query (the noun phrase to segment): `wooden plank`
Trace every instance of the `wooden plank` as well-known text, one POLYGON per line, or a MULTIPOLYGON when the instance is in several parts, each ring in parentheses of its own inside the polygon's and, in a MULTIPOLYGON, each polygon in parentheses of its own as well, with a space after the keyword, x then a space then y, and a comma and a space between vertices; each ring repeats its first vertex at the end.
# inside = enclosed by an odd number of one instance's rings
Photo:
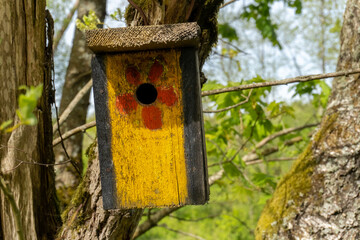
POLYGON ((194 23, 184 23, 160 25, 139 26, 135 26, 120 28, 96 29, 86 31, 86 36, 87 46, 93 51, 97 53, 112 52, 121 52, 136 51, 160 49, 164 49, 184 47, 198 47, 199 43, 199 38, 201 31, 197 23, 193 22, 194 23))
POLYGON ((196 48, 182 48, 181 50, 180 65, 182 73, 183 89, 183 101, 185 118, 184 123, 185 151, 187 171, 188 187, 188 196, 189 194, 188 204, 203 204, 207 202, 209 198, 209 190, 207 168, 206 152, 203 128, 203 123, 201 101, 201 92, 200 85, 199 66, 197 52, 196 48))
POLYGON ((177 50, 164 50, 162 51, 150 51, 127 54, 122 53, 107 56, 106 66, 108 85, 108 103, 111 126, 111 148, 116 178, 117 193, 118 197, 117 203, 120 208, 136 208, 170 206, 176 206, 185 204, 188 197, 187 188, 187 181, 184 151, 184 131, 182 86, 177 50), (146 83, 152 85, 156 88, 158 95, 154 103, 148 104, 141 103, 137 94, 137 90, 146 83), (175 93, 175 101, 171 98, 175 93), (159 70, 162 66, 163 72, 159 70))
POLYGON ((204 134, 203 130, 197 53, 195 48, 184 48, 182 49, 111 54, 98 54, 93 60, 93 72, 95 105, 97 124, 99 152, 104 209, 120 208, 133 208, 178 206, 186 204, 205 204, 208 200, 209 192, 204 134))
POLYGON ((106 70, 104 59, 105 55, 96 55, 96 57, 92 59, 92 72, 94 93, 95 113, 97 124, 98 148, 99 152, 100 168, 103 202, 104 209, 113 209, 117 207, 117 197, 115 181, 115 176, 112 159, 111 144, 112 135, 111 132, 111 126, 109 120, 109 111, 107 103, 108 95, 107 87, 106 70))

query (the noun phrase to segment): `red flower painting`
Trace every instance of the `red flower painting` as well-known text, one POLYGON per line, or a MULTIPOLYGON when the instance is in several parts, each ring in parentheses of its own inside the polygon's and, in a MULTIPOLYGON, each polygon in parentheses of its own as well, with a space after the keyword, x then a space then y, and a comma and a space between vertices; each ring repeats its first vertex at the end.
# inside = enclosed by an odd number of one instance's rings
POLYGON ((160 80, 164 72, 164 66, 157 60, 155 60, 150 69, 145 80, 141 80, 141 74, 135 66, 128 66, 125 71, 125 77, 128 83, 136 86, 135 92, 122 94, 116 97, 116 107, 122 115, 127 115, 136 110, 139 104, 141 108, 141 112, 142 120, 145 127, 152 130, 159 129, 162 127, 162 113, 161 109, 155 106, 156 101, 169 107, 173 106, 177 102, 178 98, 172 86, 162 86, 160 80))

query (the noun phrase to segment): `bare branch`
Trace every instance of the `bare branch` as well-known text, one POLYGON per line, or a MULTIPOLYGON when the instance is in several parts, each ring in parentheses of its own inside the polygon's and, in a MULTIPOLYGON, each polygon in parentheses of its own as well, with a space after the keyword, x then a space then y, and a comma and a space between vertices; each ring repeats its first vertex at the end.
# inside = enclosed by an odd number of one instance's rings
POLYGON ((282 158, 276 158, 263 160, 263 159, 248 161, 244 163, 247 165, 253 165, 262 163, 271 162, 289 161, 292 161, 297 159, 297 157, 286 157, 282 158))
POLYGON ((267 137, 263 139, 259 142, 257 143, 255 147, 256 149, 260 148, 265 145, 272 140, 280 136, 286 135, 293 132, 300 131, 306 128, 309 128, 314 127, 319 125, 319 123, 316 123, 312 124, 308 124, 298 127, 291 128, 285 129, 282 130, 267 137))
POLYGON ((78 8, 79 4, 79 0, 77 0, 74 5, 71 9, 69 13, 63 21, 61 29, 55 34, 53 45, 53 51, 55 52, 62 37, 63 37, 64 33, 68 27, 75 13, 75 12, 78 8))
POLYGON ((252 93, 252 90, 254 89, 251 89, 248 95, 245 100, 242 101, 236 104, 222 109, 216 110, 203 110, 203 113, 217 113, 230 110, 237 107, 242 105, 248 102, 250 97, 252 93))
POLYGON ((195 219, 189 219, 176 216, 170 215, 168 216, 175 219, 176 219, 180 221, 194 222, 198 222, 201 221, 205 219, 209 219, 218 217, 221 214, 213 214, 215 215, 210 215, 208 216, 195 219))
POLYGON ((230 0, 230 1, 225 3, 220 6, 220 8, 223 8, 239 0, 230 0))
MULTIPOLYGON (((92 86, 92 78, 77 94, 64 111, 60 117, 58 123, 55 123, 53 126, 53 133, 55 133, 59 126, 60 125, 62 125, 65 120, 66 122, 66 120, 79 102, 84 96, 90 90, 92 86)), ((86 75, 91 74, 91 72, 87 72, 83 74, 82 75, 82 76, 86 74, 86 75)))
MULTIPOLYGON (((96 126, 96 121, 92 121, 92 122, 87 123, 78 127, 68 131, 63 134, 62 139, 64 140, 70 137, 75 134, 80 132, 84 132, 86 130, 95 126, 96 126)), ((55 146, 61 142, 61 138, 59 137, 54 140, 53 141, 53 146, 55 146)))
POLYGON ((265 87, 291 84, 289 83, 305 82, 323 79, 344 76, 346 76, 360 73, 360 68, 355 70, 343 71, 324 74, 309 75, 305 76, 301 76, 293 78, 289 78, 281 80, 259 83, 246 84, 232 87, 225 88, 206 91, 202 91, 202 96, 216 95, 217 94, 236 91, 265 87))
POLYGON ((172 231, 176 233, 183 234, 181 235, 187 236, 200 240, 205 240, 205 239, 201 237, 194 234, 185 232, 178 230, 167 227, 167 225, 163 224, 158 226, 161 227, 162 227, 168 230, 172 231))
MULTIPOLYGON (((298 127, 285 129, 279 132, 273 134, 267 137, 262 140, 256 145, 254 150, 248 154, 247 154, 242 157, 243 161, 247 164, 249 162, 256 160, 260 160, 259 156, 255 152, 255 150, 262 147, 272 140, 278 137, 285 135, 308 128, 313 127, 319 125, 317 124, 308 124, 298 127)), ((277 147, 274 147, 266 149, 261 153, 262 156, 266 156, 278 151, 280 149, 277 147)), ((286 146, 290 146, 297 142, 302 141, 302 137, 297 137, 283 143, 286 146)), ((232 158, 225 161, 208 165, 208 167, 218 166, 219 165, 232 162, 235 157, 232 158)), ((236 156, 244 146, 242 145, 239 149, 235 154, 236 156)))
POLYGON ((136 4, 131 0, 128 0, 128 1, 130 4, 131 5, 139 12, 144 21, 145 25, 149 25, 148 19, 146 17, 142 9, 136 4))
POLYGON ((237 46, 228 41, 227 41, 223 38, 219 38, 220 41, 232 47, 239 52, 243 53, 243 54, 247 55, 250 54, 242 50, 237 46))

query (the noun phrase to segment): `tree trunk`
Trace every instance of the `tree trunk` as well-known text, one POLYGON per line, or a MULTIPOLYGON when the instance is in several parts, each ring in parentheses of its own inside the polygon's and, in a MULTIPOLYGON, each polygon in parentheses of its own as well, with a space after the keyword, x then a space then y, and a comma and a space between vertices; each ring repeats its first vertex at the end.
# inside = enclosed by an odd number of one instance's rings
MULTIPOLYGON (((84 34, 76 28, 75 31, 71 53, 64 84, 60 106, 60 114, 63 112, 76 95, 91 78, 91 58, 92 54, 90 50, 86 47, 84 34)), ((65 165, 60 165, 56 167, 56 186, 59 198, 62 206, 68 204, 70 200, 75 188, 79 183, 81 177, 70 163, 65 165)), ((68 118, 60 128, 62 133, 82 125, 86 123, 86 119, 89 102, 89 98, 90 92, 88 92, 80 101, 77 105, 76 109, 70 114, 68 118)), ((80 19, 91 10, 95 11, 100 20, 104 21, 106 9, 106 1, 102 0, 80 0, 78 10, 78 19, 80 19)), ((77 134, 65 141, 65 147, 70 157, 77 165, 79 169, 82 169, 82 150, 83 134, 77 134)), ((56 158, 56 162, 62 162, 67 160, 65 153, 61 145, 54 148, 56 158)))
MULTIPOLYGON (((40 166, 33 163, 42 163, 49 164, 54 163, 52 147, 51 113, 49 92, 52 88, 51 83, 51 46, 46 46, 45 0, 16 1, 10 0, 0 0, 0 52, 0 101, 2 105, 0 109, 0 123, 10 119, 16 123, 20 121, 16 115, 18 88, 22 85, 33 86, 43 84, 43 94, 38 104, 36 112, 39 122, 36 126, 21 126, 10 133, 0 132, 0 149, 1 175, 6 180, 20 210, 24 234, 26 239, 52 239, 61 221, 59 215, 56 203, 53 167, 40 166), (25 164, 20 161, 26 161, 33 164, 25 164)), ((15 223, 15 217, 9 202, 1 191, 0 197, 1 235, 3 239, 18 239, 15 223)), ((50 20, 49 30, 52 29, 50 20)))
MULTIPOLYGON (((256 229, 256 239, 360 239, 360 199, 359 195, 360 183, 360 85, 359 74, 334 79, 332 93, 329 99, 328 106, 319 128, 307 149, 295 163, 289 173, 280 181, 272 198, 267 204, 262 213, 256 229)), ((360 35, 359 31, 360 25, 360 0, 348 0, 346 8, 341 36, 341 49, 337 67, 338 71, 354 69, 359 68, 360 52, 360 35)))
MULTIPOLYGON (((59 239, 131 239, 137 225, 142 215, 143 210, 141 209, 110 211, 103 210, 102 202, 98 159, 96 150, 97 146, 92 146, 93 151, 90 155, 91 163, 82 183, 78 189, 70 205, 65 212, 63 216, 64 224, 58 235, 59 239), (80 221, 73 221, 78 218, 86 220, 80 221)), ((166 7, 159 4, 158 1, 147 0, 145 1, 136 1, 136 6, 141 8, 150 24, 174 23, 192 21, 197 21, 202 28, 202 43, 200 48, 199 57, 202 65, 210 52, 211 48, 217 39, 217 16, 222 0, 203 1, 196 1, 192 0, 189 4, 187 0, 178 1, 172 0, 167 2, 166 7), (164 18, 163 9, 168 9, 165 13, 165 21, 159 20, 164 18)), ((135 25, 144 25, 144 20, 140 13, 130 6, 127 10, 126 17, 128 24, 135 25)))

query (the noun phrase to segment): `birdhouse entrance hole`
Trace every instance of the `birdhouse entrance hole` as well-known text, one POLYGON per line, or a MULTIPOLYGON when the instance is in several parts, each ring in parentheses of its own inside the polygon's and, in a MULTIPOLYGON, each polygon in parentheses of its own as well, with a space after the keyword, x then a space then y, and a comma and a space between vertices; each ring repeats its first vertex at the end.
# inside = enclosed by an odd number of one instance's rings
POLYGON ((139 102, 146 105, 153 103, 157 98, 158 93, 157 92, 156 88, 151 84, 147 83, 144 83, 139 86, 136 91, 136 97, 139 102))

